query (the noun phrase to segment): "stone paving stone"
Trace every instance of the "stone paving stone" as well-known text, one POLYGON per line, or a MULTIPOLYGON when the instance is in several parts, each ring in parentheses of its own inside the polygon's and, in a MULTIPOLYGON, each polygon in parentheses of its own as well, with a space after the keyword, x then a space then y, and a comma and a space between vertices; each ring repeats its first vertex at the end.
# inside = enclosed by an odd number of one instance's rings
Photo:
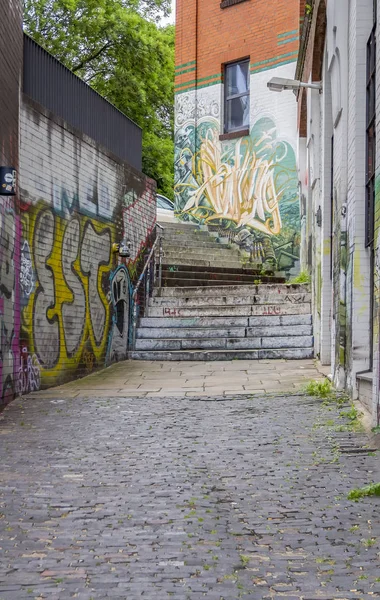
POLYGON ((339 414, 343 409, 300 394, 291 396, 233 395, 237 392, 225 390, 224 394, 186 397, 181 389, 156 398, 107 397, 102 389, 98 397, 35 396, 14 401, 0 417, 1 463, 0 472, 0 600, 48 599, 53 600, 153 599, 198 600, 278 599, 299 600, 359 600, 380 597, 380 498, 367 498, 356 504, 346 499, 349 490, 380 479, 379 457, 370 450, 367 435, 344 430, 348 420, 339 414))

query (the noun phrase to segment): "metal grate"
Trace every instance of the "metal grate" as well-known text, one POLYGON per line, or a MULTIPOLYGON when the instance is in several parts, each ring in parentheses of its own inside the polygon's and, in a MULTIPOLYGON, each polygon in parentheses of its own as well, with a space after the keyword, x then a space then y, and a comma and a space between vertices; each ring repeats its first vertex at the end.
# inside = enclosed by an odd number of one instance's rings
POLYGON ((64 120, 69 124, 98 142, 121 159, 140 171, 142 167, 142 133, 141 128, 96 92, 28 36, 24 34, 23 92, 33 100, 64 120))

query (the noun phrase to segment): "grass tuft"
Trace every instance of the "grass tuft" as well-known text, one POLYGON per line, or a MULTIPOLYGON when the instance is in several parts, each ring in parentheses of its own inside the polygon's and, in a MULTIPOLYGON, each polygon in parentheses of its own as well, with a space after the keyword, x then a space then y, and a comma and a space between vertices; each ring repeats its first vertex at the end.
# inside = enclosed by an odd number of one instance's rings
POLYGON ((370 484, 361 488, 356 488, 351 490, 348 495, 347 498, 356 502, 360 499, 366 497, 376 496, 380 496, 380 483, 376 483, 370 484))

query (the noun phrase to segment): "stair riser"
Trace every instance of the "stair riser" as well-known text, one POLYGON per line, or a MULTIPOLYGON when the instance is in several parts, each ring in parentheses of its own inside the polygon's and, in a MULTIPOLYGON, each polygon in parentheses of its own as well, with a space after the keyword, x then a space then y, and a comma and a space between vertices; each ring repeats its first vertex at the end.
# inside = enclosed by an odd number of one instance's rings
POLYGON ((186 255, 180 256, 177 255, 169 256, 165 253, 164 260, 165 265, 181 266, 181 265, 194 267, 195 270, 197 266, 206 267, 212 267, 238 269, 243 269, 243 265, 238 258, 234 259, 234 256, 227 255, 229 256, 224 259, 220 256, 214 257, 215 258, 210 257, 208 251, 198 256, 194 256, 190 258, 186 258, 186 255), (208 259, 204 259, 206 255, 208 259))
POLYGON ((174 327, 170 328, 166 327, 139 327, 137 331, 137 338, 142 339, 182 339, 187 340, 189 339, 232 338, 236 339, 271 337, 306 336, 312 336, 312 325, 294 325, 292 326, 264 327, 249 327, 245 328, 233 327, 228 329, 219 327, 211 328, 188 328, 174 327))
POLYGON ((203 249, 209 249, 217 251, 220 250, 225 250, 230 252, 234 250, 238 252, 238 247, 231 247, 225 244, 220 243, 215 241, 211 241, 209 241, 208 237, 206 241, 189 240, 181 241, 181 243, 177 245, 173 240, 173 243, 170 239, 166 240, 167 239, 163 240, 163 248, 168 251, 174 251, 178 248, 182 250, 186 248, 190 250, 196 250, 200 251, 203 249))
POLYGON ((139 327, 137 330, 137 338, 142 339, 186 339, 219 338, 226 338, 230 337, 235 338, 245 338, 246 334, 246 328, 233 327, 229 329, 225 328, 207 328, 201 329, 197 328, 165 327, 159 327, 155 328, 147 327, 139 327))
POLYGON ((251 349, 294 348, 311 348, 313 345, 313 336, 295 336, 293 337, 276 337, 235 339, 233 338, 209 339, 200 339, 190 340, 186 339, 176 340, 160 340, 136 339, 136 350, 191 350, 206 349, 227 350, 240 349, 238 350, 251 349))
POLYGON ((159 318, 143 317, 141 320, 141 328, 153 329, 160 328, 166 329, 179 328, 216 328, 217 331, 220 328, 234 328, 263 327, 268 328, 282 326, 310 326, 313 322, 310 314, 305 315, 290 315, 278 317, 276 316, 254 317, 232 317, 230 316, 218 318, 213 317, 171 318, 159 318))
POLYGON ((154 352, 144 351, 136 351, 131 353, 131 358, 135 360, 162 361, 219 361, 242 360, 259 360, 282 359, 292 360, 311 359, 315 356, 312 348, 290 348, 288 349, 268 349, 245 351, 224 351, 220 352, 206 351, 187 351, 172 352, 158 351, 154 352))
POLYGON ((203 249, 198 246, 197 248, 170 247, 170 248, 164 245, 163 249, 165 253, 165 259, 169 258, 171 260, 177 258, 183 258, 190 257, 195 259, 201 259, 205 257, 205 249, 207 252, 207 257, 209 261, 218 260, 223 260, 230 261, 235 259, 240 261, 240 254, 238 250, 234 250, 221 247, 216 249, 208 248, 203 249))
MULTIPOLYGON (((189 288, 189 286, 198 287, 202 286, 206 288, 213 286, 218 287, 228 285, 236 286, 241 285, 245 285, 253 282, 256 278, 254 277, 242 280, 232 277, 231 280, 226 279, 204 280, 199 279, 177 278, 162 279, 162 287, 173 287, 176 289, 183 287, 189 288)), ((270 284, 279 283, 279 284, 283 283, 283 279, 266 277, 267 278, 261 278, 263 283, 266 282, 270 284)))
POLYGON ((216 306, 193 308, 159 307, 150 307, 148 317, 180 317, 225 316, 275 316, 288 315, 309 314, 311 311, 310 303, 300 304, 265 305, 239 306, 216 306))
POLYGON ((156 307, 160 306, 165 307, 178 307, 176 308, 186 307, 209 306, 211 303, 215 305, 224 306, 229 305, 233 306, 237 305, 270 304, 281 304, 285 303, 300 304, 306 302, 311 302, 311 294, 288 294, 284 295, 267 293, 269 294, 250 296, 241 295, 237 296, 207 296, 196 298, 192 297, 186 298, 154 298, 150 299, 149 305, 156 307))
MULTIPOLYGON (((213 272, 211 267, 227 268, 227 265, 225 263, 218 265, 199 265, 208 267, 208 270, 197 271, 197 265, 193 265, 193 270, 190 272, 181 271, 180 269, 174 270, 177 265, 172 265, 172 271, 169 267, 165 267, 163 271, 163 277, 168 281, 172 279, 176 281, 174 283, 179 281, 177 280, 190 281, 198 280, 201 286, 205 281, 207 285, 211 285, 217 280, 222 282, 220 285, 224 285, 223 282, 232 281, 240 282, 246 285, 255 285, 255 280, 268 279, 271 281, 272 276, 263 276, 262 278, 254 274, 247 274, 240 270, 237 272, 213 272)), ((274 275, 272 279, 277 279, 274 275)), ((236 265, 233 269, 237 270, 236 265)))
MULTIPOLYGON (((236 292, 240 295, 254 295, 277 294, 282 296, 289 294, 304 294, 309 293, 309 288, 307 285, 287 284, 266 284, 265 286, 259 285, 246 286, 224 287, 214 287, 207 290, 207 296, 217 296, 232 295, 236 292)), ((205 294, 205 290, 203 286, 198 288, 182 288, 178 289, 172 288, 163 288, 154 290, 153 296, 168 297, 196 297, 198 296, 203 297, 205 294)))

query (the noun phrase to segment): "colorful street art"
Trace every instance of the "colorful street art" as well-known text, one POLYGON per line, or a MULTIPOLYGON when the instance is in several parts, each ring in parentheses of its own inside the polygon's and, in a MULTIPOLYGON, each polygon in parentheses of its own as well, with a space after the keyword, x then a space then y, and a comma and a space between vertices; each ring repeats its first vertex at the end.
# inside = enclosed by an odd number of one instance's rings
POLYGON ((132 311, 132 306, 131 302, 133 289, 131 283, 129 272, 125 265, 121 265, 110 275, 111 295, 111 305, 113 310, 112 323, 109 339, 106 361, 107 364, 117 361, 125 359, 127 355, 127 351, 129 343, 130 327, 132 311))
POLYGON ((18 281, 20 268, 20 223, 19 218, 15 211, 13 199, 2 197, 0 204, 0 406, 7 403, 14 395, 20 360, 19 356, 20 306, 18 281))
POLYGON ((95 369, 127 357, 130 331, 132 282, 140 272, 143 256, 155 223, 155 199, 151 187, 131 190, 115 206, 115 220, 96 218, 81 213, 76 205, 68 212, 41 201, 23 204, 20 279, 21 301, 21 360, 18 368, 16 392, 20 394, 51 386, 90 373, 95 369), (127 238, 131 240, 131 257, 122 260, 112 250, 113 244, 127 238))
MULTIPOLYGON (((268 117, 259 119, 251 129, 249 136, 232 140, 220 141, 220 118, 202 115, 195 126, 194 107, 182 99, 177 104, 177 129, 175 139, 175 184, 176 214, 180 219, 208 225, 209 229, 216 229, 249 252, 255 261, 263 263, 272 260, 279 269, 290 270, 299 259, 300 225, 297 170, 295 152, 288 142, 278 139, 274 122, 268 117), (191 118, 184 119, 186 113, 191 118)), ((218 115, 216 103, 209 106, 218 115)))

